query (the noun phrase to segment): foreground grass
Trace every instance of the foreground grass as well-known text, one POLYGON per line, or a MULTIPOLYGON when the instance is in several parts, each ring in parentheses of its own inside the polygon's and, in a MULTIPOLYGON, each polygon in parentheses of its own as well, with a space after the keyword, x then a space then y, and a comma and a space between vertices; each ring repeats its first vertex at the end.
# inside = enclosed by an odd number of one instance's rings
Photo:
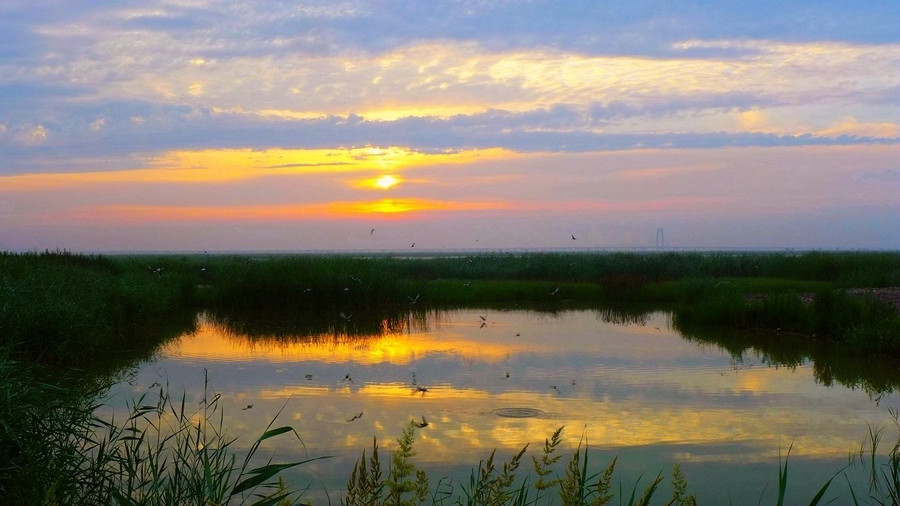
POLYGON ((205 397, 197 406, 189 406, 183 397, 174 400, 163 387, 134 400, 124 418, 103 419, 95 414, 100 405, 94 400, 103 392, 101 387, 78 390, 46 378, 40 368, 2 358, 0 362, 0 498, 1 504, 93 504, 102 505, 243 504, 271 505, 295 499, 300 493, 286 489, 276 479, 280 472, 316 459, 278 464, 260 463, 254 456, 264 442, 273 438, 293 436, 299 441, 299 437, 290 426, 274 427, 275 418, 253 443, 245 458, 239 461, 231 446, 237 441, 227 435, 217 397, 205 397))
MULTIPOLYGON (((326 457, 318 456, 294 462, 276 463, 257 455, 273 445, 302 447, 302 439, 290 426, 275 426, 276 416, 250 446, 245 458, 237 458, 236 439, 228 435, 218 397, 205 396, 198 404, 170 396, 165 386, 133 400, 125 417, 97 417, 94 405, 79 398, 61 398, 53 385, 33 381, 33 368, 7 360, 0 362, 0 378, 6 387, 0 400, 2 415, 18 409, 19 417, 3 417, 0 434, 8 444, 0 445, 0 504, 244 504, 267 505, 304 504, 304 491, 314 484, 290 485, 280 476, 284 471, 326 457), (36 398, 35 391, 47 402, 23 407, 16 402, 36 398), (9 438, 26 431, 38 431, 41 437, 9 438), (28 389, 27 396, 16 393, 28 389)), ((668 477, 661 472, 626 483, 616 475, 617 457, 603 463, 593 462, 596 456, 583 441, 568 455, 560 451, 562 427, 555 431, 536 452, 529 454, 529 444, 502 462, 494 452, 473 466, 466 481, 434 478, 416 462, 415 438, 418 428, 414 422, 405 427, 387 457, 375 439, 350 469, 345 490, 329 492, 335 503, 350 505, 390 504, 487 505, 697 505, 687 478, 676 463, 668 477)), ((896 442, 887 440, 885 428, 871 426, 857 453, 852 454, 848 466, 822 482, 808 504, 826 504, 826 493, 841 504, 900 504, 900 422, 892 412, 896 442), (851 487, 845 473, 856 465, 871 477, 867 491, 851 487)), ((789 463, 791 448, 772 470, 778 484, 775 504, 784 504, 793 479, 789 463)))

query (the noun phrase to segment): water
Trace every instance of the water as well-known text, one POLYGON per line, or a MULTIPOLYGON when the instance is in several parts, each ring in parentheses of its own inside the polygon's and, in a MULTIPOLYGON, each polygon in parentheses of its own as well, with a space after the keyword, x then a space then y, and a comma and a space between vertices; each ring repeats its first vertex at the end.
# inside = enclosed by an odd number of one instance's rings
MULTIPOLYGON (((400 326, 384 321, 384 335, 348 336, 337 319, 333 332, 312 336, 239 334, 201 314, 197 330, 169 344, 154 361, 147 363, 111 391, 113 407, 162 383, 173 392, 186 391, 188 404, 202 401, 205 373, 209 378, 209 396, 221 393, 227 431, 247 447, 279 412, 277 425, 292 425, 302 439, 281 438, 263 449, 278 462, 327 455, 334 457, 305 465, 289 477, 299 486, 312 485, 306 499, 324 502, 326 489, 333 502, 345 484, 353 463, 376 436, 383 450, 390 448, 410 420, 429 423, 417 432, 415 462, 429 471, 434 486, 438 478, 467 479, 469 471, 496 448, 502 461, 529 443, 529 455, 538 456, 545 438, 564 425, 564 460, 584 441, 591 447, 591 462, 601 468, 618 455, 616 486, 621 482, 627 494, 643 472, 641 489, 660 471, 669 480, 674 462, 680 463, 700 504, 776 502, 778 461, 791 446, 788 497, 807 504, 824 483, 848 463, 848 455, 859 450, 870 425, 889 424, 888 408, 898 408, 897 389, 875 392, 867 381, 824 384, 822 369, 801 356, 780 364, 772 358, 790 338, 773 336, 777 350, 726 352, 720 344, 686 339, 672 329, 666 312, 622 322, 615 314, 601 311, 530 312, 526 311, 462 310, 421 314, 400 326)), ((864 474, 858 465, 847 472, 857 494, 868 493, 864 474)), ((839 479, 826 497, 849 501, 846 481, 839 479)))

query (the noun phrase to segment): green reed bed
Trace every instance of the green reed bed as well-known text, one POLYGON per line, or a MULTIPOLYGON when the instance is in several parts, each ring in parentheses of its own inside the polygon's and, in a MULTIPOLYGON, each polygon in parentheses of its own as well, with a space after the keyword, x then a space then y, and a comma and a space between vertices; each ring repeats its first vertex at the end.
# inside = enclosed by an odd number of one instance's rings
POLYGON ((455 257, 411 258, 332 256, 230 256, 184 255, 101 257, 47 251, 43 254, 0 254, 0 345, 15 355, 47 362, 95 357, 110 348, 135 346, 140 339, 151 345, 152 337, 187 326, 192 315, 203 310, 224 315, 274 310, 299 314, 352 315, 395 313, 422 308, 455 307, 621 307, 634 304, 643 309, 674 309, 681 326, 714 325, 747 328, 774 328, 843 341, 876 352, 900 347, 894 338, 898 317, 874 301, 840 292, 840 288, 900 285, 900 253, 808 253, 800 255, 767 253, 711 253, 493 254, 455 257), (815 304, 802 301, 804 294, 815 294, 815 304))
POLYGON ((60 498, 81 496, 82 485, 93 486, 78 471, 91 464, 80 450, 85 437, 89 433, 91 414, 97 405, 94 399, 101 389, 94 388, 69 375, 50 374, 42 367, 13 360, 0 352, 0 504, 31 504, 54 503, 60 498))
POLYGON ((125 264, 102 257, 89 257, 64 253, 46 253, 42 255, 0 255, 0 346, 13 356, 48 363, 65 362, 69 365, 100 360, 111 352, 129 354, 138 353, 157 346, 160 332, 178 335, 191 322, 193 315, 193 287, 185 278, 173 277, 163 278, 151 272, 130 268, 125 264))
POLYGON ((89 357, 118 344, 135 341, 144 329, 157 336, 165 327, 182 328, 194 313, 203 310, 224 313, 276 310, 306 314, 376 314, 428 307, 573 307, 638 305, 676 310, 680 324, 775 328, 836 339, 879 352, 898 345, 890 337, 897 327, 897 318, 876 302, 839 292, 838 288, 900 285, 900 253, 808 253, 800 255, 765 253, 716 253, 494 254, 457 257, 411 258, 332 256, 225 256, 191 255, 101 257, 48 252, 43 254, 0 254, 0 344, 14 353, 44 361, 89 357), (801 294, 815 293, 815 303, 801 302, 801 294))
POLYGON ((886 303, 867 296, 852 295, 843 290, 824 290, 814 294, 803 294, 791 291, 749 295, 737 290, 721 287, 692 304, 680 304, 674 310, 673 321, 677 329, 686 330, 703 326, 712 326, 749 329, 767 329, 837 342, 847 346, 848 351, 862 354, 877 353, 897 354, 900 349, 900 316, 895 308, 886 303))

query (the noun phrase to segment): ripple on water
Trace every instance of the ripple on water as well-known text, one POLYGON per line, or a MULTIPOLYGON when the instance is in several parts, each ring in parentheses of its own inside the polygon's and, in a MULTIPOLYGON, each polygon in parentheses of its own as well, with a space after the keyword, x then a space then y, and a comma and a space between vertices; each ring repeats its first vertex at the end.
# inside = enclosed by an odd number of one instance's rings
POLYGON ((497 416, 512 418, 520 418, 541 417, 546 413, 539 409, 523 407, 512 407, 508 408, 499 408, 490 411, 497 416))

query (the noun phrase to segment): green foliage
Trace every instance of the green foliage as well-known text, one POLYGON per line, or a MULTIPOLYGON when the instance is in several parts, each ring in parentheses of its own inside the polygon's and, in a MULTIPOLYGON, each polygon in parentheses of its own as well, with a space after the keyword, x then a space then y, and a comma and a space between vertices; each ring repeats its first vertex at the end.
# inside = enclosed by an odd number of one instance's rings
POLYGON ((415 423, 410 422, 397 440, 397 448, 392 454, 387 479, 383 479, 377 441, 373 440, 372 456, 367 460, 365 450, 354 466, 347 484, 347 493, 341 502, 347 505, 363 505, 382 504, 403 506, 423 503, 428 499, 430 491, 428 477, 424 470, 417 468, 410 458, 415 457, 414 443, 415 423))
POLYGON ((92 399, 102 388, 92 385, 75 385, 74 378, 49 375, 44 367, 12 360, 0 352, 0 504, 36 504, 57 502, 58 498, 70 498, 73 504, 88 493, 80 483, 91 475, 83 470, 91 466, 91 460, 82 453, 83 442, 94 426, 92 414, 96 406, 92 399))
POLYGON ((554 453, 561 442, 561 433, 564 427, 559 427, 550 438, 545 440, 540 459, 532 455, 533 468, 538 477, 535 487, 539 492, 550 488, 559 483, 559 479, 547 479, 553 472, 552 468, 562 456, 554 453))
POLYGON ((255 440, 244 459, 239 462, 231 448, 235 440, 228 437, 222 424, 224 417, 218 405, 219 397, 205 398, 196 409, 189 408, 184 396, 172 400, 165 388, 141 396, 131 404, 128 415, 122 420, 99 418, 93 414, 97 406, 92 400, 100 390, 90 390, 75 396, 70 388, 47 383, 36 377, 34 369, 9 361, 0 361, 0 379, 4 389, 0 402, 0 504, 159 504, 276 504, 299 496, 277 480, 280 472, 316 459, 289 463, 256 465, 254 456, 264 442, 285 435, 298 435, 289 427, 273 427, 277 414, 261 436, 255 440))
POLYGON ((416 454, 413 448, 415 427, 414 422, 410 422, 402 432, 401 436, 397 441, 398 447, 392 454, 389 476, 386 482, 389 492, 387 496, 387 504, 394 504, 403 506, 417 504, 411 499, 404 498, 407 495, 412 495, 419 502, 426 501, 428 493, 428 485, 427 476, 423 473, 419 473, 416 467, 410 460, 416 454), (411 479, 415 476, 416 480, 411 479))
POLYGON ((159 344, 160 335, 177 335, 190 325, 194 311, 191 295, 192 290, 187 280, 169 276, 160 277, 145 267, 140 271, 123 262, 101 257, 53 253, 0 256, 0 345, 15 357, 34 361, 83 365, 101 361, 105 356, 116 352, 134 357, 144 356, 159 344))
MULTIPOLYGON (((451 480, 441 479, 431 497, 431 504, 443 504, 448 501, 453 504, 470 506, 493 505, 524 505, 543 504, 542 499, 548 499, 547 504, 556 504, 545 495, 547 491, 555 488, 562 505, 608 505, 615 497, 611 486, 617 458, 613 459, 602 472, 592 473, 587 445, 579 445, 563 469, 564 477, 549 479, 551 475, 559 476, 558 463, 561 457, 557 452, 562 440, 560 427, 545 441, 540 457, 532 456, 533 469, 539 478, 533 482, 530 477, 516 478, 528 444, 502 464, 501 470, 495 463, 496 449, 471 472, 468 482, 460 485, 458 491, 451 480)), ((348 483, 346 496, 340 501, 345 505, 382 504, 413 504, 427 500, 429 490, 424 471, 415 467, 409 460, 413 455, 413 425, 405 428, 398 442, 398 449, 392 456, 391 477, 385 482, 371 478, 380 468, 377 457, 366 460, 365 450, 352 469, 348 483), (415 486, 410 478, 414 472, 418 476, 415 486)), ((673 472, 673 496, 668 506, 696 504, 693 497, 687 493, 687 481, 677 464, 673 472)), ((648 486, 640 498, 635 498, 640 479, 635 483, 631 497, 621 503, 633 506, 649 504, 663 479, 661 473, 648 486)), ((373 446, 373 455, 377 455, 377 441, 373 446)))
MULTIPOLYGON (((884 427, 876 428, 870 424, 868 437, 863 442, 855 459, 851 455, 851 465, 858 464, 868 471, 870 478, 870 497, 876 505, 900 505, 900 412, 893 410, 889 410, 893 425, 898 434, 897 439, 891 443, 885 461, 878 461, 877 456, 883 437, 884 427), (865 456, 868 450, 868 458, 865 456)), ((856 495, 851 487, 851 494, 855 500, 856 495)))
POLYGON ((687 492, 687 481, 682 471, 680 464, 676 463, 673 466, 672 480, 673 494, 671 501, 666 504, 673 506, 681 506, 696 505, 696 501, 694 497, 687 492))
POLYGON ((768 329, 825 339, 847 345, 848 352, 861 354, 900 353, 900 315, 897 310, 886 303, 868 296, 851 294, 842 289, 834 290, 829 289, 806 295, 790 291, 765 294, 748 295, 729 287, 721 286, 710 291, 706 297, 694 303, 680 305, 675 309, 673 318, 676 328, 686 331, 699 326, 715 326, 750 329, 768 329))
POLYGON ((511 488, 516 479, 516 474, 528 445, 527 444, 508 461, 503 464, 501 472, 497 473, 494 464, 495 451, 492 452, 488 459, 480 462, 477 470, 473 470, 470 476, 468 487, 462 487, 466 505, 497 504, 523 504, 528 502, 527 490, 524 483, 516 491, 511 488))
POLYGON ((48 251, 41 254, 0 254, 0 345, 17 357, 51 363, 96 361, 110 350, 138 357, 150 353, 163 337, 175 335, 190 326, 192 316, 202 310, 238 326, 259 326, 261 321, 291 324, 268 316, 291 314, 314 330, 353 334, 377 332, 381 321, 402 322, 407 314, 419 314, 436 307, 508 307, 517 305, 550 310, 575 307, 616 307, 637 303, 640 311, 672 306, 682 324, 773 328, 841 339, 869 352, 900 348, 898 316, 881 305, 833 287, 900 285, 900 253, 809 253, 800 255, 767 253, 682 253, 500 254, 414 258, 331 256, 225 256, 191 255, 102 257, 48 251), (817 292, 814 305, 800 304, 795 294, 817 292), (353 319, 335 320, 339 313, 354 315, 353 319), (765 295, 748 301, 748 293, 765 295))

